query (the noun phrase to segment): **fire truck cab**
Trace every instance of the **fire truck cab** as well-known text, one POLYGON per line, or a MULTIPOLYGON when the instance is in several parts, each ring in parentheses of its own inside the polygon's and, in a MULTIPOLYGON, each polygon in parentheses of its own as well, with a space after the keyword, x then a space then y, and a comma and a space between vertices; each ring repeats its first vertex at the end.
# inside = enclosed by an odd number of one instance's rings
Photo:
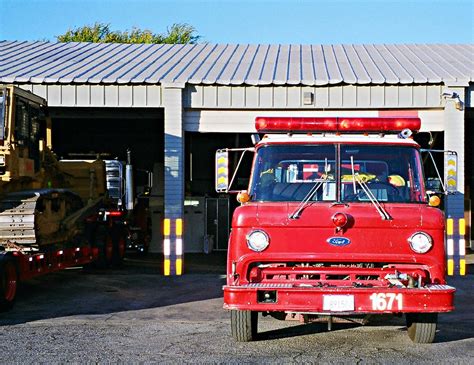
MULTIPOLYGON (((256 144, 249 188, 237 196, 241 204, 234 212, 228 250, 227 282, 224 288, 224 308, 230 310, 232 335, 238 342, 256 339, 258 312, 280 318, 296 317, 306 321, 327 320, 330 325, 333 318, 358 317, 376 314, 405 314, 409 336, 414 342, 429 343, 434 340, 438 313, 452 311, 455 289, 445 283, 445 216, 437 206, 436 197, 431 198, 425 189, 420 147, 409 135, 419 130, 421 122, 418 118, 292 118, 263 117, 255 119, 258 133, 268 133, 256 144)), ((217 179, 217 191, 227 190, 227 181, 217 179)))

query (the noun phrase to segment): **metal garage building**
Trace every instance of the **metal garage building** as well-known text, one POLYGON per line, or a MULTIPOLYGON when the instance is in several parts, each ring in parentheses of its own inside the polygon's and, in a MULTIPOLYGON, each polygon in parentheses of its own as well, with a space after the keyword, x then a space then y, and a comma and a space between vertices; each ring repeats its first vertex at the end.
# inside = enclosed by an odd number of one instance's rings
POLYGON ((161 250, 161 219, 166 218, 173 220, 185 217, 185 251, 202 251, 205 234, 214 233, 217 248, 225 248, 225 237, 212 227, 214 220, 227 232, 226 213, 220 218, 208 213, 207 220, 195 219, 204 212, 205 196, 209 196, 208 210, 226 209, 227 203, 216 200, 213 190, 213 151, 220 147, 248 146, 251 140, 244 135, 254 132, 255 116, 419 116, 422 121, 422 131, 436 132, 439 137, 438 146, 457 151, 459 158, 459 192, 465 194, 452 201, 452 211, 463 215, 463 196, 469 204, 474 171, 471 145, 464 143, 474 137, 473 99, 474 93, 474 45, 427 44, 415 45, 240 45, 218 44, 174 45, 68 43, 1 41, 0 46, 0 82, 16 84, 47 99, 53 115, 53 144, 58 155, 86 146, 91 150, 109 147, 109 152, 120 156, 119 150, 132 144, 138 162, 155 169, 155 195, 164 197, 164 204, 156 197, 154 212, 154 250, 161 250))

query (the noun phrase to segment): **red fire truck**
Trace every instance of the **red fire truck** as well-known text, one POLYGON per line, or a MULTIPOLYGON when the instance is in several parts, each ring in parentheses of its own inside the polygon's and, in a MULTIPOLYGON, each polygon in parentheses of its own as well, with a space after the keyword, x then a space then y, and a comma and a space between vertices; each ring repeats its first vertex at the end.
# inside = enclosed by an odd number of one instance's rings
MULTIPOLYGON (((334 318, 352 318, 376 314, 405 314, 409 337, 416 343, 429 343, 434 340, 438 313, 452 311, 455 288, 447 285, 445 279, 444 214, 438 207, 440 198, 426 194, 419 146, 410 136, 420 128, 421 123, 419 118, 306 118, 260 117, 255 120, 258 133, 271 133, 256 141, 255 147, 244 151, 255 151, 249 189, 238 194, 240 205, 234 212, 228 250, 227 282, 224 288, 224 308, 231 310, 231 333, 237 341, 251 341, 256 337, 258 312, 278 318, 296 317, 306 322, 327 320, 329 328, 334 318)), ((217 192, 230 191, 227 158, 228 150, 221 150, 216 153, 217 192)))

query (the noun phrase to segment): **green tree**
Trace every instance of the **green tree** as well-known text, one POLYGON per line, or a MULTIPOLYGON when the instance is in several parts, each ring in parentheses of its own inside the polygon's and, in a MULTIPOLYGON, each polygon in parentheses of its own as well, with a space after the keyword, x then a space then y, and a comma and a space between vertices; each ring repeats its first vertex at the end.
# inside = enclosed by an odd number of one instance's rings
POLYGON ((96 22, 94 25, 88 25, 71 29, 61 35, 57 36, 57 42, 82 42, 105 43, 157 43, 180 44, 193 44, 197 43, 201 36, 197 35, 194 27, 188 24, 182 23, 177 23, 167 28, 166 34, 157 34, 147 29, 143 30, 135 27, 128 31, 112 31, 109 24, 96 22))

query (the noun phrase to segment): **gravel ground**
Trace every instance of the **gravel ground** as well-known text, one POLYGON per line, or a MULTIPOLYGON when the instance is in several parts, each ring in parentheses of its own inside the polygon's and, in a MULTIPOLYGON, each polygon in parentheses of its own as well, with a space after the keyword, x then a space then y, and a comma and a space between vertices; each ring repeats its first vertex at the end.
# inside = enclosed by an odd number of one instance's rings
POLYGON ((259 339, 252 343, 235 343, 229 335, 229 314, 222 309, 223 259, 219 257, 213 261, 197 259, 186 276, 165 278, 159 275, 157 260, 128 260, 124 268, 108 272, 96 271, 69 270, 36 279, 22 285, 16 306, 12 311, 0 315, 0 343, 3 363, 220 363, 404 363, 474 363, 474 314, 473 274, 450 283, 458 288, 455 313, 441 315, 436 343, 428 345, 413 344, 407 336, 403 318, 380 318, 366 326, 342 324, 333 324, 333 331, 328 332, 325 323, 304 324, 259 317, 259 339))

